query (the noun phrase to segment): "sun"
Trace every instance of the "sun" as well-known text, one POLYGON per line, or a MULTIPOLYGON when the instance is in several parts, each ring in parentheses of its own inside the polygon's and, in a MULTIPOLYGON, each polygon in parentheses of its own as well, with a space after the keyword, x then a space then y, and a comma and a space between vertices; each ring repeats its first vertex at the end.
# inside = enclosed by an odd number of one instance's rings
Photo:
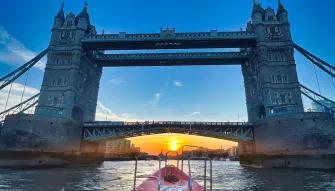
POLYGON ((168 150, 171 151, 178 151, 180 147, 180 143, 176 140, 171 140, 173 141, 168 142, 168 150))

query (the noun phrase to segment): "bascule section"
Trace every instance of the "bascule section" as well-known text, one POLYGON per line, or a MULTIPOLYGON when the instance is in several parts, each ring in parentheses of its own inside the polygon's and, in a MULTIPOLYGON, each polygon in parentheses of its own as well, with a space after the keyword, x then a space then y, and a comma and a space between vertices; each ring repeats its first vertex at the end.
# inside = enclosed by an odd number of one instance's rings
POLYGON ((95 27, 90 23, 90 19, 87 10, 87 4, 81 13, 76 16, 71 12, 64 16, 63 6, 55 18, 52 30, 51 40, 48 49, 48 57, 38 105, 36 109, 36 114, 44 116, 56 117, 75 120, 80 122, 85 121, 93 121, 95 118, 95 113, 102 67, 93 62, 89 59, 89 55, 95 54, 91 51, 83 51, 81 40, 87 36, 96 34, 95 27))

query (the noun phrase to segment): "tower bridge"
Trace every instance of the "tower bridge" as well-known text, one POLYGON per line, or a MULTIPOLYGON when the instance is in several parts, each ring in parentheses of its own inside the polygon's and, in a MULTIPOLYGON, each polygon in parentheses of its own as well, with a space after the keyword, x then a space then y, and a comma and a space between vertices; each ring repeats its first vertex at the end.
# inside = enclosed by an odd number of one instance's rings
POLYGON ((295 49, 331 77, 335 78, 335 67, 321 59, 294 43, 290 30, 288 12, 279 0, 278 10, 271 8, 264 9, 258 2, 254 3, 250 21, 242 31, 224 32, 219 31, 179 33, 173 28, 161 29, 160 33, 131 34, 123 32, 116 34, 99 34, 90 20, 87 5, 77 16, 71 12, 65 16, 63 6, 55 17, 49 47, 39 55, 9 74, 1 78, 0 91, 13 83, 33 66, 47 53, 48 57, 40 94, 0 113, 0 119, 6 117, 1 131, 0 150, 24 150, 60 152, 82 151, 81 144, 108 138, 127 137, 166 132, 175 132, 220 138, 238 142, 242 163, 265 166, 288 167, 306 167, 306 163, 311 168, 335 168, 335 162, 331 160, 335 153, 335 109, 324 103, 324 99, 331 103, 335 102, 305 86, 301 85, 298 79, 294 54, 295 49), (152 123, 140 122, 132 123, 96 122, 95 117, 100 80, 103 67, 146 66, 214 65, 229 65, 232 64, 241 65, 244 81, 248 119, 249 123, 199 122, 156 122, 152 123), (104 50, 148 50, 172 49, 176 52, 167 53, 105 54, 104 50), (328 112, 304 112, 302 95, 326 108, 328 112), (193 52, 189 49, 209 49, 210 48, 233 48, 240 51, 222 52, 193 52), (35 113, 28 115, 23 112, 36 105, 35 113), (188 49, 188 53, 181 53, 179 49, 188 49))

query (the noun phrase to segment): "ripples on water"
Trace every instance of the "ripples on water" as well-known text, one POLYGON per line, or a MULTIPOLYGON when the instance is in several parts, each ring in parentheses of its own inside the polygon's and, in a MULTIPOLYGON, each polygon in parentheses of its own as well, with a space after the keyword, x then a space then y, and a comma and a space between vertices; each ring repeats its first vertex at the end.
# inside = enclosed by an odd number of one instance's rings
MULTIPOLYGON (((76 190, 93 190, 128 191, 132 189, 134 168, 134 162, 105 162, 99 165, 72 166, 68 167, 37 170, 0 170, 0 190, 27 190, 31 191, 76 190)), ((241 167, 238 162, 213 161, 213 190, 219 190, 240 191, 245 190, 250 191, 255 190, 266 191, 270 190, 277 191, 292 191, 319 190, 330 191, 335 190, 335 172, 327 172, 300 170, 268 169, 253 169, 241 167)), ((145 178, 158 170, 158 161, 139 161, 138 170, 138 183, 142 182, 145 178)), ((195 175, 199 177, 203 175, 202 167, 203 161, 193 161, 193 170, 195 175)))

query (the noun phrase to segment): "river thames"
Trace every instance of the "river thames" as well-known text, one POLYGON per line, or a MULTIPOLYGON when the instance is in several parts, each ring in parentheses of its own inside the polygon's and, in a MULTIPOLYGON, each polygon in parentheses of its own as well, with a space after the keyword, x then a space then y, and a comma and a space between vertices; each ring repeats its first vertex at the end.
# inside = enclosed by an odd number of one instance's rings
MULTIPOLYGON (((50 191, 57 190, 99 190, 122 191, 132 190, 134 169, 134 161, 127 162, 105 162, 99 165, 81 165, 47 169, 31 170, 0 170, 0 190, 15 190, 42 191, 46 190, 50 191)), ((295 191, 318 190, 328 191, 335 190, 335 172, 310 171, 304 170, 272 169, 253 169, 240 166, 239 162, 223 161, 213 161, 213 190, 223 190, 236 191, 253 190, 266 191, 270 190, 279 191, 293 190, 295 191)), ((144 178, 148 176, 158 169, 158 161, 140 161, 138 168, 138 184, 142 182, 144 178)), ((202 161, 192 161, 193 167, 192 169, 199 178, 202 176, 202 161)))

